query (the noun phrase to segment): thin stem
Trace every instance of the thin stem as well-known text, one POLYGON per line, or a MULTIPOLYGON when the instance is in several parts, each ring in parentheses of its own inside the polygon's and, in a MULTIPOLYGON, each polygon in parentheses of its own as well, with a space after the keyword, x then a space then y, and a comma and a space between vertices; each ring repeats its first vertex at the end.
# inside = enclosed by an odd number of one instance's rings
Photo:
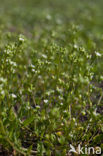
POLYGON ((100 105, 100 103, 103 97, 103 91, 98 101, 97 105, 100 105))

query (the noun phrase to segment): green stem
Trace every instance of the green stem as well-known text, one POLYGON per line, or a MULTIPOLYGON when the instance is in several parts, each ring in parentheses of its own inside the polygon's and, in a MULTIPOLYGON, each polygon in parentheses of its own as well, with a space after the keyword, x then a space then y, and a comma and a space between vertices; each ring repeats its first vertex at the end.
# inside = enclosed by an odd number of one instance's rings
POLYGON ((21 147, 21 150, 20 150, 11 142, 9 138, 6 134, 6 132, 3 125, 2 119, 0 119, 0 123, 1 129, 2 134, 6 137, 5 138, 8 142, 13 148, 14 149, 19 153, 24 154, 22 155, 26 156, 26 154, 21 147))

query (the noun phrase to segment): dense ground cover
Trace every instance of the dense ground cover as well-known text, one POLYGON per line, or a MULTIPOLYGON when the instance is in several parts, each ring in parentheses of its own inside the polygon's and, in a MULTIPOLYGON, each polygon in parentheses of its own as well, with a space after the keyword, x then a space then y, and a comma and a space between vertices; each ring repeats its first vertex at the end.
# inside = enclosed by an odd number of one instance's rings
POLYGON ((103 17, 102 13, 103 3, 102 1, 92 0, 67 0, 44 1, 40 0, 21 1, 11 0, 9 1, 5 0, 1 1, 0 10, 0 149, 1 155, 14 155, 52 156, 60 156, 73 155, 68 152, 71 144, 76 148, 80 143, 83 147, 88 146, 96 147, 99 146, 103 151, 103 68, 102 70, 103 62, 103 23, 102 19, 103 17))

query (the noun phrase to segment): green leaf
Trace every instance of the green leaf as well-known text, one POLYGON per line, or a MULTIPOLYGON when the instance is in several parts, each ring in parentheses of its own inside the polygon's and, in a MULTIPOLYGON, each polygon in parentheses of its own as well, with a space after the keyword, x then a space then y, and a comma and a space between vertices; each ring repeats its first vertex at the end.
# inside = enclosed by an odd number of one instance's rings
POLYGON ((34 119, 34 117, 32 116, 30 117, 23 122, 24 127, 25 126, 29 126, 27 125, 31 124, 34 119))

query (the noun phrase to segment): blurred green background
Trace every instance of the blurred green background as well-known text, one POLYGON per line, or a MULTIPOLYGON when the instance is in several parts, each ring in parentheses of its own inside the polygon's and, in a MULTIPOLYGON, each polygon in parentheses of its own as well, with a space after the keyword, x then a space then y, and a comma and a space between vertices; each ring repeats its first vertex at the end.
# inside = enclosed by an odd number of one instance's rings
POLYGON ((102 17, 103 1, 101 0, 71 0, 54 0, 56 1, 48 0, 28 0, 30 1, 24 0, 12 0, 8 1, 6 0, 2 0, 0 4, 0 26, 4 25, 5 29, 5 30, 18 31, 22 31, 27 30, 30 32, 37 27, 41 29, 47 27, 56 27, 56 25, 71 24, 69 23, 84 24, 86 30, 87 29, 93 29, 90 31, 96 31, 96 29, 100 29, 102 33, 102 30, 103 22, 102 17), (91 25, 92 23, 92 27, 90 27, 91 25))

